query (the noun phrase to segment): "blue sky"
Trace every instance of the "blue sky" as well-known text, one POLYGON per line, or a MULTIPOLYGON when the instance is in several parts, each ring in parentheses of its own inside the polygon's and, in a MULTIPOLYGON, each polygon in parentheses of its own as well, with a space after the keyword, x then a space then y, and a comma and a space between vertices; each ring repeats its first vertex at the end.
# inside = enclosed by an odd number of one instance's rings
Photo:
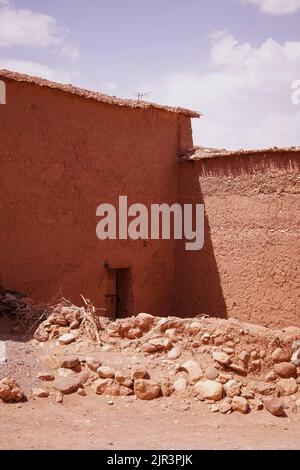
POLYGON ((136 91, 151 91, 150 101, 188 107, 204 112, 203 118, 194 124, 194 139, 197 144, 230 148, 299 145, 300 107, 291 102, 292 82, 300 79, 300 0, 150 0, 42 0, 0 0, 0 68, 7 68, 124 97, 135 97, 136 91))

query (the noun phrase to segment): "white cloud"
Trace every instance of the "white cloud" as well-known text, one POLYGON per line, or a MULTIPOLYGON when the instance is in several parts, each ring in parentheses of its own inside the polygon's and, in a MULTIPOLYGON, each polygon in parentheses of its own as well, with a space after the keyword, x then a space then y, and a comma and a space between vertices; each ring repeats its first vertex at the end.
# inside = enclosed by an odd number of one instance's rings
POLYGON ((80 57, 80 53, 79 46, 78 44, 74 44, 70 43, 71 44, 67 44, 61 48, 61 55, 68 58, 73 62, 77 62, 78 61, 80 57))
POLYGON ((48 79, 48 80, 55 81, 61 83, 72 83, 76 79, 78 75, 76 72, 68 71, 60 69, 53 69, 40 63, 23 60, 9 59, 0 59, 0 69, 6 69, 17 72, 48 79))
POLYGON ((194 124, 194 141, 202 145, 231 148, 300 145, 300 106, 292 105, 291 99, 292 91, 292 82, 300 78, 300 42, 287 42, 280 44, 270 38, 257 48, 249 43, 239 43, 233 36, 223 31, 211 36, 210 56, 211 60, 209 71, 205 73, 193 74, 182 73, 169 75, 163 81, 152 88, 160 102, 184 106, 203 112, 204 116, 194 124))
POLYGON ((59 47, 58 51, 65 57, 69 58, 72 62, 79 59, 79 48, 78 44, 68 43, 67 39, 69 35, 69 31, 65 28, 62 28, 54 17, 45 14, 24 9, 17 9, 12 6, 8 0, 0 0, 0 47, 24 46, 38 48, 59 47))
POLYGON ((282 15, 286 15, 295 13, 300 10, 300 0, 241 0, 243 4, 252 4, 258 6, 261 12, 265 14, 275 15, 279 16, 282 15))
POLYGON ((0 9, 0 46, 7 47, 22 45, 23 46, 44 47, 61 44, 63 43, 63 30, 58 27, 56 19, 48 15, 43 14, 21 9, 17 10, 13 8, 5 8, 0 9))

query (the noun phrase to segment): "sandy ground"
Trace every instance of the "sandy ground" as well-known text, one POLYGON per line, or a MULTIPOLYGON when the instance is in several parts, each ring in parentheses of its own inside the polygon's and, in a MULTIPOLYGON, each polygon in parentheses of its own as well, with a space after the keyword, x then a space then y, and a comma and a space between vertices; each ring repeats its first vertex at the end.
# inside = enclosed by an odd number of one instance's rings
MULTIPOLYGON (((288 409, 286 418, 277 418, 265 411, 253 411, 247 415, 236 413, 225 415, 211 412, 208 405, 193 399, 189 400, 174 396, 167 398, 160 398, 149 402, 137 400, 133 397, 115 397, 112 404, 108 404, 109 399, 88 390, 86 398, 76 394, 65 396, 63 404, 56 403, 53 397, 36 399, 30 398, 28 402, 17 404, 5 404, 0 401, 0 449, 152 449, 296 449, 300 449, 300 415, 293 413, 288 409)), ((0 325, 0 340, 5 341, 6 348, 7 364, 0 364, 0 378, 8 373, 16 378, 27 393, 32 386, 42 385, 36 379, 37 371, 45 369, 31 341, 25 340, 20 336, 10 334, 10 327, 2 321, 0 325)), ((125 357, 120 352, 120 357, 114 356, 115 362, 125 357)))
POLYGON ((152 449, 265 449, 300 449, 300 417, 292 414, 286 418, 276 418, 265 412, 253 412, 246 416, 235 413, 230 415, 213 414, 205 404, 197 402, 192 404, 190 410, 180 410, 180 401, 167 408, 162 407, 167 400, 163 398, 150 402, 144 402, 115 398, 113 405, 108 405, 105 397, 92 395, 85 397, 75 395, 66 397, 63 405, 54 403, 50 406, 48 400, 43 399, 18 405, 0 405, 0 449, 152 449))

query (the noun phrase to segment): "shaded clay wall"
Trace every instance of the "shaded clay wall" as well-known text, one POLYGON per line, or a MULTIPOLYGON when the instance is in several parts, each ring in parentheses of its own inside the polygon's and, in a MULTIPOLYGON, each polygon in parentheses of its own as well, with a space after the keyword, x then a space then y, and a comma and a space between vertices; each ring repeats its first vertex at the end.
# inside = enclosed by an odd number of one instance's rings
POLYGON ((242 320, 274 327, 295 325, 300 326, 299 295, 299 264, 300 260, 299 239, 299 174, 300 152, 287 152, 280 154, 269 154, 237 157, 223 157, 200 160, 196 162, 180 162, 179 181, 180 203, 204 203, 206 216, 205 225, 205 245, 203 250, 196 252, 185 252, 182 243, 178 241, 176 269, 175 313, 187 316, 193 316, 201 313, 223 317, 234 317, 242 320))
POLYGON ((7 87, 7 104, 0 107, 0 281, 6 288, 20 290, 37 299, 46 299, 63 295, 79 304, 81 293, 92 300, 100 307, 104 306, 104 295, 106 279, 105 260, 113 267, 132 267, 134 313, 145 311, 163 315, 171 314, 175 267, 175 249, 173 241, 100 241, 96 236, 96 208, 101 203, 108 202, 117 205, 119 195, 127 195, 129 204, 138 202, 146 204, 163 202, 174 203, 177 198, 178 150, 191 145, 190 118, 156 109, 149 110, 124 108, 101 103, 33 84, 5 80, 7 87))

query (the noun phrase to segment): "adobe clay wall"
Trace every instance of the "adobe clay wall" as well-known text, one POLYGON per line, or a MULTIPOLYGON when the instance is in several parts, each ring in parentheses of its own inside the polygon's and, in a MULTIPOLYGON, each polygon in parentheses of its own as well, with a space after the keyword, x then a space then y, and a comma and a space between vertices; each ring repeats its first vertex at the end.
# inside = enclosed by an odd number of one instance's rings
POLYGON ((0 284, 7 288, 23 291, 35 299, 49 299, 63 295, 77 304, 81 303, 80 293, 89 298, 100 308, 105 304, 106 271, 103 264, 107 261, 111 267, 131 267, 133 279, 133 313, 144 311, 165 315, 171 313, 175 270, 175 246, 173 241, 112 240, 100 241, 96 236, 96 209, 99 204, 107 202, 118 206, 119 195, 128 195, 128 203, 174 203, 177 199, 177 153, 192 145, 190 117, 157 109, 131 108, 111 105, 31 83, 2 78, 7 87, 7 104, 0 106, 0 284))
POLYGON ((194 162, 186 161, 180 162, 179 181, 179 198, 181 203, 205 203, 205 243, 203 251, 185 251, 182 242, 177 242, 176 283, 174 309, 176 314, 191 316, 202 314, 224 317, 232 317, 266 326, 279 327, 294 325, 300 326, 299 299, 300 290, 299 267, 300 261, 299 238, 299 174, 300 152, 286 152, 279 154, 271 153, 243 156, 226 156, 199 160, 194 162))

